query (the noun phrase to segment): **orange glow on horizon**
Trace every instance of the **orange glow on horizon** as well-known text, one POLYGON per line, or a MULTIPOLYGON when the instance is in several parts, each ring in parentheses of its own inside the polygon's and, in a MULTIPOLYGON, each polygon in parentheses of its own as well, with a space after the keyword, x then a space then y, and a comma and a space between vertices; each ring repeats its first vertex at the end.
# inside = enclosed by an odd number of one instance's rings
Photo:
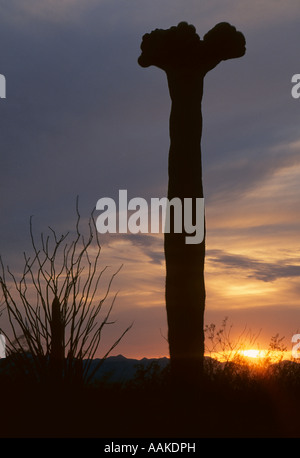
POLYGON ((207 355, 220 362, 235 362, 238 364, 242 363, 251 364, 258 364, 263 366, 275 363, 284 360, 293 360, 292 355, 290 351, 272 351, 250 348, 245 350, 227 351, 207 355))
POLYGON ((244 356, 250 358, 264 358, 266 355, 266 351, 259 350, 255 349, 249 349, 247 350, 242 350, 241 352, 242 356, 244 356))

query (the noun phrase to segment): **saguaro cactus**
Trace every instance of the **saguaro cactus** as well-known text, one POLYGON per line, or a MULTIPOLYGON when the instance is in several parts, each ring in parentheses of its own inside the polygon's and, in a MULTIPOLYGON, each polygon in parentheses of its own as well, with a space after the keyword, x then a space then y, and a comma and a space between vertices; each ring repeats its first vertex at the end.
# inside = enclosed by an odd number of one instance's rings
POLYGON ((64 361, 64 327, 62 319, 61 309, 59 300, 56 295, 52 303, 52 313, 50 325, 51 327, 51 345, 50 362, 51 374, 54 379, 58 380, 62 378, 63 365, 64 361))
MULTIPOLYGON (((142 53, 137 61, 143 67, 156 66, 166 72, 170 96, 172 102, 170 118, 170 134, 168 198, 179 197, 183 203, 183 198, 203 198, 201 147, 202 123, 201 103, 203 92, 203 83, 206 73, 223 60, 240 57, 245 54, 245 37, 228 23, 220 23, 208 32, 201 41, 194 26, 183 22, 166 30, 157 29, 148 34, 144 35, 141 46, 142 53)), ((204 353, 204 336, 203 327, 205 303, 204 267, 205 253, 205 237, 202 243, 189 245, 184 242, 187 234, 183 231, 180 235, 173 230, 169 233, 165 233, 164 244, 166 264, 166 304, 168 324, 168 334, 171 364, 174 379, 180 383, 187 382, 198 384, 201 379, 204 353)))

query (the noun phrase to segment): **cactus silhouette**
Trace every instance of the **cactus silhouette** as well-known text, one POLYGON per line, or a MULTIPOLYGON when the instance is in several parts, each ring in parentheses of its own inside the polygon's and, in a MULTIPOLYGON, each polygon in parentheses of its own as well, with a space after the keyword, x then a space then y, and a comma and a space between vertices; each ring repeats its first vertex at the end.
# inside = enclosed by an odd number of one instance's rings
POLYGON ((63 374, 62 375, 64 360, 64 326, 62 318, 61 309, 59 300, 56 295, 52 303, 52 310, 50 326, 51 328, 51 342, 50 361, 51 375, 57 380, 61 379, 63 374))
MULTIPOLYGON (((203 83, 205 75, 223 60, 240 57, 245 54, 245 39, 242 33, 237 31, 235 27, 225 22, 218 24, 206 34, 202 41, 197 34, 194 26, 182 22, 166 30, 157 29, 143 36, 141 47, 142 52, 137 62, 143 67, 156 66, 166 72, 171 102, 171 109, 169 125, 170 133, 170 144, 168 168, 168 199, 180 198, 182 203, 184 198, 203 198, 201 146, 202 126, 201 104, 203 93, 203 83)), ((205 239, 199 244, 185 244, 186 234, 184 230, 179 234, 172 230, 164 235, 164 245, 166 265, 166 305, 168 325, 168 337, 173 378, 181 387, 183 382, 197 387, 202 378, 204 351, 204 331, 205 287, 204 279, 205 239)))

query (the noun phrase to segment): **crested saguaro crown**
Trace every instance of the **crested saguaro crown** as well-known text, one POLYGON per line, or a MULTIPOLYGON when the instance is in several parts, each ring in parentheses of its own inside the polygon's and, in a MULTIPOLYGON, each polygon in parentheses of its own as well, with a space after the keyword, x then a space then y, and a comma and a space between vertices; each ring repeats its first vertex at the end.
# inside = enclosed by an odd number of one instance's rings
POLYGON ((180 22, 177 26, 173 26, 167 30, 161 29, 157 29, 143 36, 141 47, 142 53, 138 60, 139 65, 143 67, 156 66, 166 71, 175 67, 184 66, 190 66, 204 70, 204 74, 223 60, 242 57, 246 50, 245 46, 246 42, 244 36, 241 32, 237 31, 235 27, 225 22, 221 22, 204 35, 203 39, 201 40, 194 26, 184 22, 180 22))

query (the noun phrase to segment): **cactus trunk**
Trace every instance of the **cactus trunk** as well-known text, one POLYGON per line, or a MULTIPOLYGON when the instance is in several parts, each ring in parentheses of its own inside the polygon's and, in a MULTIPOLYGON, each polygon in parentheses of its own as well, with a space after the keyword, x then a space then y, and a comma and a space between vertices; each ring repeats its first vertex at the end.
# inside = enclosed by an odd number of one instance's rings
POLYGON ((52 303, 51 329, 51 343, 50 362, 50 366, 51 376, 57 381, 62 379, 63 372, 64 354, 64 326, 62 320, 60 304, 59 300, 56 296, 52 303))

